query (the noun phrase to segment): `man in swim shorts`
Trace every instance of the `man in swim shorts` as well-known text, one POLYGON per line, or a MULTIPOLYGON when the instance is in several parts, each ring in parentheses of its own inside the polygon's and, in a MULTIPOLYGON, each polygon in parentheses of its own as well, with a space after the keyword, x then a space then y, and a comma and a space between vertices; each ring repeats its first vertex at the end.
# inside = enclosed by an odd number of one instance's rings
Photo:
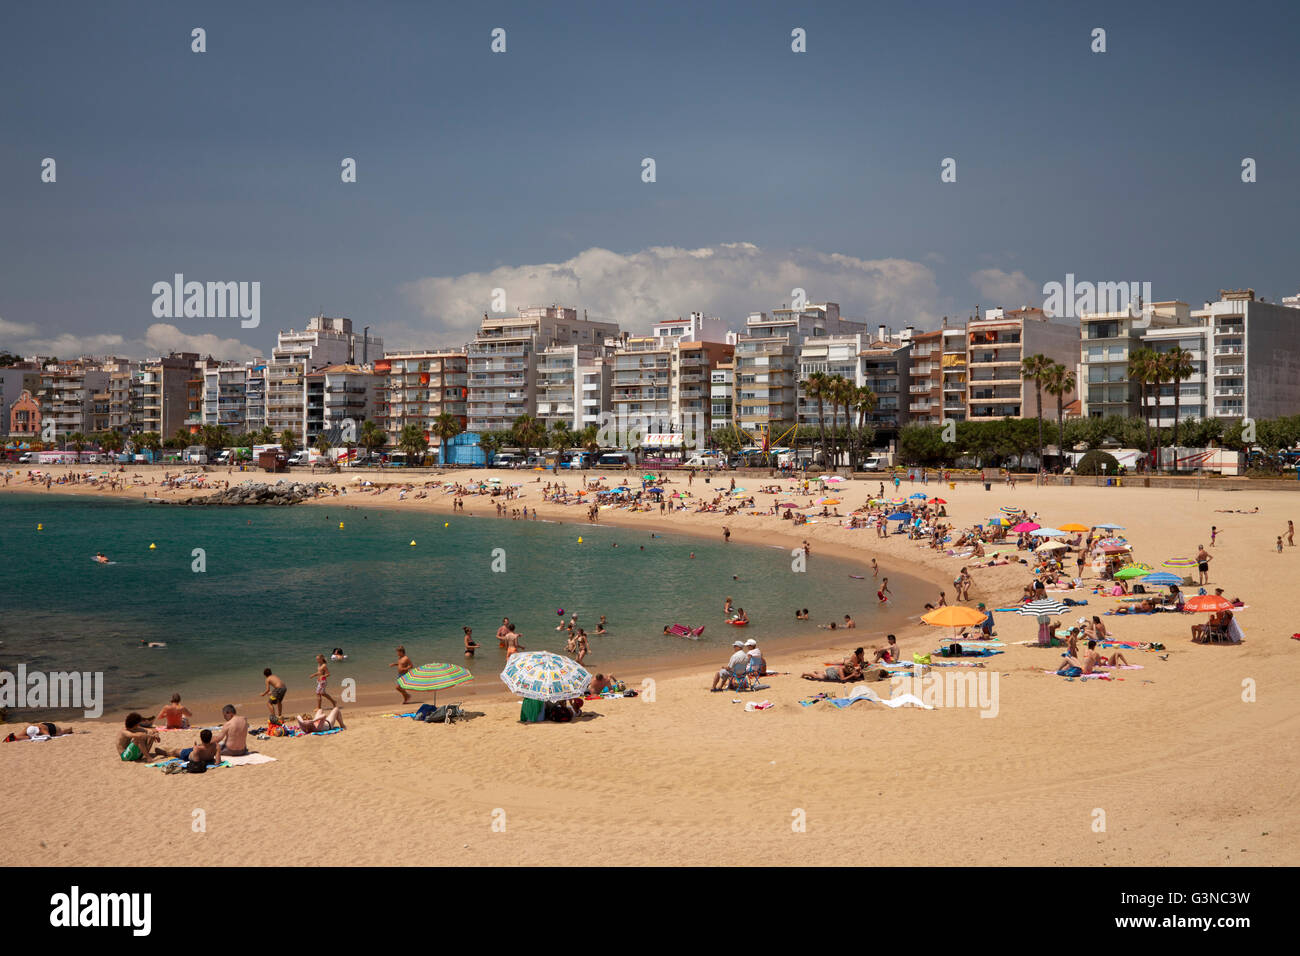
POLYGON ((246 741, 248 729, 247 720, 243 717, 237 715, 235 707, 228 704, 223 707, 222 712, 225 722, 218 734, 214 737, 213 742, 219 746, 219 753, 223 756, 242 756, 248 753, 246 741))

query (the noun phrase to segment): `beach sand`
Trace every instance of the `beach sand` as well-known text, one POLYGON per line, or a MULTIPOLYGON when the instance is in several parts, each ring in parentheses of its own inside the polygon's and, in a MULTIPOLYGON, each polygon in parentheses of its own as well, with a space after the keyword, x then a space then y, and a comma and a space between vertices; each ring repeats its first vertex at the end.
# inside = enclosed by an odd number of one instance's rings
MULTIPOLYGON (((769 689, 753 694, 709 693, 706 670, 680 668, 621 674, 643 697, 587 702, 585 720, 572 724, 519 725, 519 702, 494 693, 467 698, 467 707, 483 715, 448 727, 384 718, 388 705, 344 708, 349 730, 338 735, 255 742, 276 763, 173 777, 114 758, 119 715, 75 723, 77 735, 45 742, 0 744, 6 814, 0 825, 0 862, 9 865, 757 864, 940 865, 1295 865, 1299 860, 1295 810, 1300 663, 1300 615, 1292 605, 1300 548, 1274 549, 1288 518, 1300 519, 1300 499, 1290 492, 1175 489, 980 485, 904 484, 901 493, 942 493, 954 526, 963 528, 1012 503, 1051 522, 1121 523, 1139 561, 1193 555, 1213 524, 1221 529, 1209 580, 1250 605, 1239 615, 1247 640, 1240 646, 1193 646, 1187 629, 1204 614, 1102 618, 1120 640, 1162 641, 1169 651, 1127 654, 1144 669, 1120 671, 1112 681, 1071 681, 1041 672, 1059 665, 1059 652, 1011 644, 983 670, 999 674, 997 716, 983 718, 978 708, 891 709, 872 703, 800 706, 799 699, 842 689, 797 677, 858 645, 880 646, 884 636, 860 630, 825 636, 827 649, 769 653, 769 689), (736 701, 772 700, 774 708, 751 713, 736 701), (1256 514, 1216 513, 1257 506, 1256 514)), ((879 561, 883 573, 912 573, 947 591, 963 562, 905 541, 820 523, 798 528, 771 516, 602 512, 600 522, 715 536, 727 524, 736 542, 811 544, 813 553, 879 561)), ((1030 578, 1024 566, 974 570, 973 600, 1006 607, 1030 578)), ((449 496, 395 501, 395 492, 358 496, 348 473, 319 477, 349 485, 348 505, 450 512, 449 496)), ((533 472, 501 472, 503 480, 526 482, 519 506, 538 507, 543 518, 585 523, 585 508, 542 504, 533 472)), ((898 632, 904 656, 931 650, 943 634, 921 626, 898 632)), ((845 516, 879 486, 875 478, 843 484, 835 493, 845 516)), ((1034 619, 998 613, 999 637, 1009 642, 1035 637, 1034 619)), ((500 669, 496 646, 484 646, 475 667, 486 678, 500 669)), ((1115 605, 1113 599, 1082 593, 1088 615, 1115 605)), ((189 746, 195 732, 171 732, 165 746, 189 746)), ((495 513, 487 499, 470 497, 466 512, 495 513)), ((215 724, 217 715, 198 708, 196 724, 215 724)), ((233 483, 267 476, 212 474, 233 483)), ((57 487, 51 492, 100 493, 86 487, 57 487)), ((24 482, 11 482, 7 491, 33 492, 24 482)), ((110 495, 141 497, 139 485, 110 495)), ((745 488, 769 483, 746 476, 745 488)), ((561 473, 572 489, 582 478, 561 473)))

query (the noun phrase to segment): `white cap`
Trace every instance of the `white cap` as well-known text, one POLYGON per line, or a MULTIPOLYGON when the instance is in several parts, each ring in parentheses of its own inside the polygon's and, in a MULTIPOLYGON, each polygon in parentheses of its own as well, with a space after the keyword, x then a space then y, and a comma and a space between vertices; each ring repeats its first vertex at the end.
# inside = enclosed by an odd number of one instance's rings
POLYGON ((741 647, 745 646, 743 641, 737 640, 733 642, 733 647, 741 647))
POLYGON ((745 642, 745 646, 757 646, 757 642, 753 639, 750 639, 745 642))

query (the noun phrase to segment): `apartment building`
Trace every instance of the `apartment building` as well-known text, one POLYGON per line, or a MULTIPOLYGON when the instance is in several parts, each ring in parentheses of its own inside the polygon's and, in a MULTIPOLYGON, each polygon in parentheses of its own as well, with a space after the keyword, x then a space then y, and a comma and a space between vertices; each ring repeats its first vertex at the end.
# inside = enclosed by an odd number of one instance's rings
MULTIPOLYGON (((829 376, 839 375, 856 386, 863 385, 860 355, 871 339, 870 335, 858 334, 821 336, 805 340, 798 351, 798 383, 806 382, 812 375, 819 373, 829 376)), ((828 427, 840 427, 856 420, 855 416, 841 407, 837 409, 833 403, 822 399, 820 419, 817 399, 810 399, 800 386, 797 399, 797 417, 799 426, 817 427, 820 421, 828 427)))
POLYGON ((868 332, 868 322, 843 318, 836 302, 807 305, 801 309, 783 307, 772 311, 771 315, 761 311, 752 313, 747 317, 745 335, 754 338, 784 337, 800 345, 806 339, 827 336, 843 336, 868 332))
POLYGON ((965 325, 950 328, 948 318, 944 317, 942 329, 941 380, 943 419, 955 422, 965 421, 968 416, 966 401, 967 371, 966 365, 967 343, 965 325))
POLYGON ((917 333, 910 336, 911 348, 909 355, 907 419, 910 424, 940 425, 945 417, 943 384, 944 378, 943 358, 945 345, 945 334, 943 328, 929 332, 917 333))
POLYGON ((731 427, 734 423, 734 403, 735 364, 734 357, 729 361, 719 362, 710 372, 710 431, 731 427))
MULTIPOLYGON (((26 392, 32 398, 39 392, 41 385, 41 369, 35 361, 20 361, 10 366, 0 366, 0 427, 8 427, 11 417, 11 410, 26 392)), ((23 421, 27 422, 30 416, 24 416, 23 421)))
POLYGON ((138 378, 139 392, 138 418, 141 432, 155 432, 165 439, 183 428, 191 413, 191 390, 194 377, 194 366, 199 360, 198 353, 173 353, 166 357, 144 362, 138 378))
POLYGON ((314 445, 323 434, 333 444, 347 443, 350 432, 353 442, 359 437, 362 422, 374 418, 379 401, 378 394, 387 388, 388 376, 377 372, 374 367, 342 363, 305 374, 305 409, 304 440, 307 445, 314 445))
POLYGON ((554 306, 521 308, 516 316, 491 317, 485 314, 476 338, 468 347, 467 419, 469 431, 508 430, 519 415, 537 415, 537 362, 540 351, 555 346, 602 346, 606 339, 618 336, 618 324, 578 318, 576 309, 554 306))
POLYGON ((544 427, 550 429, 561 423, 575 432, 591 425, 600 425, 602 412, 610 406, 614 347, 602 345, 562 345, 550 346, 539 353, 537 365, 537 417, 544 427))
POLYGON ((765 437, 772 445, 784 441, 784 437, 798 422, 799 341, 787 334, 760 337, 742 336, 735 343, 733 421, 756 443, 762 443, 765 437))
POLYGON ((412 424, 419 426, 433 448, 442 442, 432 429, 442 414, 451 414, 464 430, 468 422, 467 388, 468 380, 466 351, 458 349, 442 350, 407 350, 386 352, 382 360, 375 363, 375 371, 386 378, 384 386, 376 397, 373 418, 385 429, 390 444, 396 444, 404 428, 412 424))
POLYGON ((310 319, 304 330, 281 330, 266 370, 265 385, 266 424, 277 436, 288 429, 301 441, 307 433, 306 375, 330 366, 368 362, 383 355, 382 339, 369 335, 368 331, 358 334, 353 332, 353 324, 349 318, 318 315, 310 319))
POLYGON ((94 431, 96 396, 108 393, 109 374, 96 366, 89 358, 46 365, 41 372, 39 399, 43 427, 53 422, 53 433, 60 438, 73 433, 90 434, 94 431))
MULTIPOLYGON (((1041 308, 1026 308, 1016 310, 990 309, 982 317, 977 315, 967 323, 967 390, 966 401, 969 419, 994 418, 1031 418, 1037 416, 1036 389, 1033 383, 1024 381, 1021 374, 1021 358, 1040 353, 1072 370, 1077 369, 1080 350, 1080 332, 1078 323, 1059 323, 1051 321, 1041 308)), ((1067 404, 1075 399, 1072 391, 1063 398, 1067 404)), ((1044 398, 1044 415, 1048 402, 1044 398)))
MULTIPOLYGON (((1206 407, 1214 417, 1229 419, 1244 417, 1262 419, 1297 414, 1300 410, 1300 313, 1292 306, 1258 301, 1253 289, 1220 290, 1218 302, 1205 302, 1203 309, 1191 311, 1191 318, 1205 329, 1210 382, 1206 386, 1206 407)), ((1161 406, 1172 399, 1172 385, 1161 389, 1161 406)))
POLYGON ((867 343, 859 354, 860 382, 874 392, 877 399, 875 407, 866 420, 877 432, 877 439, 897 437, 897 432, 909 422, 909 380, 912 343, 908 335, 897 341, 891 338, 882 325, 875 340, 867 343))
POLYGON ((1139 416, 1139 387, 1130 381, 1128 365, 1131 354, 1145 345, 1144 336, 1148 331, 1161 333, 1156 338, 1171 349, 1181 334, 1178 329, 1192 324, 1189 305, 1176 301, 1146 303, 1141 311, 1085 312, 1080 315, 1080 336, 1079 377, 1081 414, 1086 417, 1139 416))

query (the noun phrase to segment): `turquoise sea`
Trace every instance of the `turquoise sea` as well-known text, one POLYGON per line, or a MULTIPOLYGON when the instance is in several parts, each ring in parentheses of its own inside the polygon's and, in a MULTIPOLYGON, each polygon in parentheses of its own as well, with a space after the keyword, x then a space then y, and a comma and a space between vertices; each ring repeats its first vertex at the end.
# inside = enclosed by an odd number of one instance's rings
MULTIPOLYGON (((793 573, 789 549, 745 546, 684 535, 658 535, 626 528, 338 507, 190 507, 40 494, 0 494, 0 669, 103 671, 107 708, 152 711, 174 690, 190 698, 254 699, 262 689, 265 666, 284 678, 292 696, 310 689, 315 654, 342 647, 350 660, 331 664, 333 688, 345 676, 363 686, 391 681, 395 646, 403 643, 416 664, 442 660, 464 664, 461 625, 470 625, 482 647, 468 668, 494 685, 505 658, 494 637, 503 616, 510 615, 529 649, 564 650, 557 611, 577 612, 593 646, 585 664, 594 671, 615 663, 684 660, 693 653, 724 663, 737 636, 767 640, 819 634, 815 625, 854 614, 864 644, 900 623, 902 611, 879 612, 869 570, 813 554, 806 573, 793 573), (728 595, 748 611, 752 624, 744 629, 724 625, 721 606, 728 595), (707 625, 700 642, 662 636, 664 625, 707 625), (811 609, 813 622, 795 622, 795 607, 811 609), (608 636, 593 634, 601 614, 608 616, 608 636), (143 649, 141 641, 166 641, 166 649, 143 649), (95 564, 95 552, 102 551, 115 563, 95 564), (207 570, 195 571, 199 548, 207 570)), ((924 599, 919 582, 891 574, 894 608, 917 608, 924 599)))

